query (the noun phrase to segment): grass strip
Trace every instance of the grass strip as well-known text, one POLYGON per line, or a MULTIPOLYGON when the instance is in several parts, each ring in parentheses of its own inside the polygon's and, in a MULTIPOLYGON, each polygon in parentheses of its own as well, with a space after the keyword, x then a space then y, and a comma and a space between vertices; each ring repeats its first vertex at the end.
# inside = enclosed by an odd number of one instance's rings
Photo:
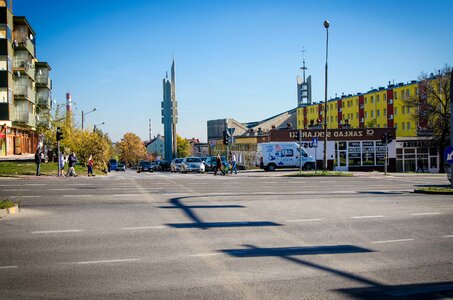
MULTIPOLYGON (((0 177, 12 177, 26 175, 36 175, 36 164, 33 162, 0 162, 0 177)), ((58 170, 58 166, 56 162, 50 162, 46 163, 41 163, 40 167, 40 171, 41 175, 46 176, 57 176, 58 170)), ((87 167, 79 165, 75 165, 75 171, 78 176, 87 176, 87 167)), ((93 170, 96 175, 105 175, 105 174, 97 170, 93 170)), ((69 166, 65 165, 65 175, 67 172, 69 166)))
POLYGON ((1 201, 0 202, 0 209, 4 209, 8 208, 13 207, 16 205, 15 203, 9 200, 3 200, 1 201))

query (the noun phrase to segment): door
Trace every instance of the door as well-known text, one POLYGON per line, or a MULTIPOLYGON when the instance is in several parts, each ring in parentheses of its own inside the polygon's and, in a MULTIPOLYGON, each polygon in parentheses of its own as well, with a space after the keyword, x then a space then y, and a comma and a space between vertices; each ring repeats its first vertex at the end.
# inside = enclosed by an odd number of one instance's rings
POLYGON ((348 169, 348 160, 347 147, 347 143, 345 142, 336 142, 335 147, 335 170, 342 171, 347 171, 348 169))

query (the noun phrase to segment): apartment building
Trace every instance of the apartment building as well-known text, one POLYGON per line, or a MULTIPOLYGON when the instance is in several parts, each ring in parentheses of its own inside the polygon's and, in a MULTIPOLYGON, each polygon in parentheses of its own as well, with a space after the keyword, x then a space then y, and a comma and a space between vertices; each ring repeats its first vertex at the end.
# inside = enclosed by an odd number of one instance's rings
POLYGON ((49 75, 51 69, 48 63, 38 61, 36 54, 36 34, 25 16, 14 16, 12 10, 12 0, 0 0, 0 133, 0 156, 16 155, 34 153, 38 145, 42 142, 36 133, 36 126, 40 124, 50 126, 49 118, 47 116, 52 107, 51 96, 51 83, 49 75))
MULTIPOLYGON (((418 81, 411 81, 407 83, 390 84, 386 87, 381 87, 362 93, 344 95, 328 100, 327 105, 327 125, 329 129, 384 128, 395 129, 396 137, 396 171, 407 172, 417 170, 418 157, 422 159, 425 168, 431 172, 438 172, 440 151, 430 143, 430 138, 423 133, 420 126, 412 116, 411 108, 404 104, 404 99, 418 93, 418 81)), ((320 102, 297 108, 297 129, 323 129, 324 117, 324 102, 320 102)), ((357 151, 357 142, 344 141, 341 145, 346 156, 335 160, 334 167, 342 166, 350 169, 359 166, 364 166, 364 162, 357 162, 352 151, 357 151), (351 146, 351 151, 347 150, 351 146)), ((378 149, 378 140, 374 146, 378 149)), ((380 166, 376 159, 376 167, 380 166)))

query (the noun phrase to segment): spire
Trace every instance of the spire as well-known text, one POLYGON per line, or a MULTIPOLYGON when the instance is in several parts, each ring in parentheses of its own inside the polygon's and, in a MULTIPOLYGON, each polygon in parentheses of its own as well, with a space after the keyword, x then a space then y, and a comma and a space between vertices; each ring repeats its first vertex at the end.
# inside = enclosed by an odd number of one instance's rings
POLYGON ((306 81, 305 72, 308 68, 305 65, 305 54, 306 50, 304 48, 304 46, 301 52, 303 53, 303 66, 299 69, 303 70, 303 79, 304 83, 306 81))
POLYGON ((166 71, 166 79, 168 79, 168 71, 166 71))

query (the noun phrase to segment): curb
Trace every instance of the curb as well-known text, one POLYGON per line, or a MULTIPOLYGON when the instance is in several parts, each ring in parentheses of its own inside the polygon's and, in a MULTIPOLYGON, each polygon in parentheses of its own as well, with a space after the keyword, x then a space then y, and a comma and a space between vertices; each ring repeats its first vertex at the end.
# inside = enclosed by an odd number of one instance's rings
POLYGON ((0 218, 8 215, 15 214, 19 212, 20 212, 20 210, 17 204, 15 206, 8 208, 4 209, 0 209, 0 218))

